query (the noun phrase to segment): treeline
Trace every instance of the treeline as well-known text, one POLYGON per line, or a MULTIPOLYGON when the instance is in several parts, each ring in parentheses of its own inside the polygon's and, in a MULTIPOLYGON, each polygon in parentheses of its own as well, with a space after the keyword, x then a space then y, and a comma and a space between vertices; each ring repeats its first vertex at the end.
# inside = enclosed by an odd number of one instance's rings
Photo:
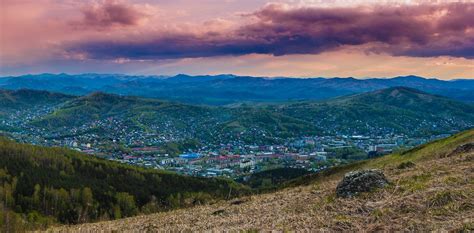
POLYGON ((269 191, 279 188, 279 186, 285 182, 289 181, 296 178, 310 174, 312 173, 304 169, 294 168, 278 168, 274 169, 268 170, 252 174, 248 177, 240 179, 240 182, 249 186, 255 190, 256 192, 260 192, 269 191))
POLYGON ((249 188, 230 180, 218 178, 209 179, 183 176, 168 172, 139 168, 97 158, 63 148, 49 148, 20 144, 0 138, 0 208, 2 212, 0 216, 0 224, 5 231, 23 225, 28 229, 42 228, 55 223, 74 224, 102 220, 116 219, 136 215, 140 213, 149 213, 190 206, 246 194, 250 192, 249 188))
POLYGON ((332 148, 326 149, 326 152, 330 153, 331 156, 338 159, 341 159, 353 162, 354 161, 362 160, 368 158, 368 154, 363 150, 357 147, 344 147, 342 148, 332 148))

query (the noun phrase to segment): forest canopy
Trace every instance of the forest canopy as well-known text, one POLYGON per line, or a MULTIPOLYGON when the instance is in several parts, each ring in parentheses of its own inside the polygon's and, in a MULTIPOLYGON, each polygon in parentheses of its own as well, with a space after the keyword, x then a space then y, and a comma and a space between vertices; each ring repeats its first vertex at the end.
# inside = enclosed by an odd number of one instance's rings
POLYGON ((0 218, 0 224, 4 230, 15 230, 25 224, 24 229, 34 229, 44 227, 54 223, 73 224, 126 217, 142 213, 150 213, 205 203, 213 200, 229 198, 249 193, 250 189, 233 181, 221 178, 201 178, 184 176, 168 172, 135 167, 101 159, 63 148, 49 148, 15 143, 7 139, 0 138, 0 207, 2 211, 0 218))

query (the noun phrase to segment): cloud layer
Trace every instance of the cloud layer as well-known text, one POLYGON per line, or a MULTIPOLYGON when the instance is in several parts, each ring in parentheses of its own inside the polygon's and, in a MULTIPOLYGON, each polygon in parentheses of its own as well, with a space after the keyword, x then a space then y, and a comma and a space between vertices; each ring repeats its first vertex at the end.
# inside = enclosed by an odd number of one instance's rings
POLYGON ((127 5, 122 2, 108 0, 100 4, 93 4, 85 6, 82 11, 84 18, 81 24, 87 27, 97 27, 99 28, 117 26, 130 26, 138 24, 139 20, 145 15, 140 12, 132 6, 127 5))
MULTIPOLYGON (((433 5, 418 5, 355 7, 322 8, 312 7, 291 7, 285 4, 270 4, 259 10, 245 16, 251 23, 244 24, 230 31, 208 30, 203 25, 198 32, 169 31, 165 33, 142 33, 139 37, 131 36, 125 39, 101 39, 73 44, 67 48, 69 52, 85 54, 92 59, 115 59, 119 58, 136 59, 164 59, 187 58, 253 54, 269 54, 277 56, 293 54, 314 54, 346 47, 356 47, 366 52, 385 53, 396 55, 420 57, 448 56, 470 58, 474 58, 474 3, 448 3, 433 5)), ((113 20, 115 17, 90 17, 100 25, 107 25, 114 21, 125 23, 134 22, 129 20, 113 20)))
POLYGON ((369 76, 413 74, 443 77, 447 78, 472 77, 474 52, 474 2, 470 0, 330 0, 159 0, 0 0, 0 75, 46 72, 85 72, 176 73, 235 73, 244 75, 347 76, 369 76))

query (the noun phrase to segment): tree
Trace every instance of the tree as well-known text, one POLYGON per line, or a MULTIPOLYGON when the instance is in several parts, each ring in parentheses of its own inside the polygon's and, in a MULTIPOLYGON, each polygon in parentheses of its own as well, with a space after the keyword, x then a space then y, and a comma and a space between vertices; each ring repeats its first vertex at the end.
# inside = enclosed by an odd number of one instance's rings
POLYGON ((41 195, 40 197, 41 193, 41 186, 38 184, 37 183, 34 187, 33 199, 32 202, 33 202, 32 204, 33 208, 38 208, 40 207, 41 195))
POLYGON ((119 192, 121 193, 117 193, 116 196, 117 203, 120 208, 121 213, 122 217, 126 217, 135 215, 136 213, 137 215, 138 210, 136 206, 134 196, 133 196, 128 193, 124 192, 119 192))
POLYGON ((81 199, 82 209, 80 219, 81 222, 85 222, 88 221, 89 216, 89 211, 92 206, 93 206, 93 200, 94 202, 92 191, 90 188, 86 187, 82 189, 81 195, 81 199))

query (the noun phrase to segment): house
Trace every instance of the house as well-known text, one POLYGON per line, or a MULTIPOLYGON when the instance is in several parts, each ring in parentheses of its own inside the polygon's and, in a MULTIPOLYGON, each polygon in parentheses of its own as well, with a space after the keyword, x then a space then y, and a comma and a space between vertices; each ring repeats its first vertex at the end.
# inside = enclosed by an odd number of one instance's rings
POLYGON ((241 160, 240 163, 240 168, 242 169, 250 167, 254 167, 255 165, 255 161, 253 160, 247 159, 243 159, 245 160, 241 160))
POLYGON ((190 160, 197 159, 201 157, 201 155, 197 153, 186 153, 188 154, 183 154, 179 155, 179 158, 184 159, 190 160))

